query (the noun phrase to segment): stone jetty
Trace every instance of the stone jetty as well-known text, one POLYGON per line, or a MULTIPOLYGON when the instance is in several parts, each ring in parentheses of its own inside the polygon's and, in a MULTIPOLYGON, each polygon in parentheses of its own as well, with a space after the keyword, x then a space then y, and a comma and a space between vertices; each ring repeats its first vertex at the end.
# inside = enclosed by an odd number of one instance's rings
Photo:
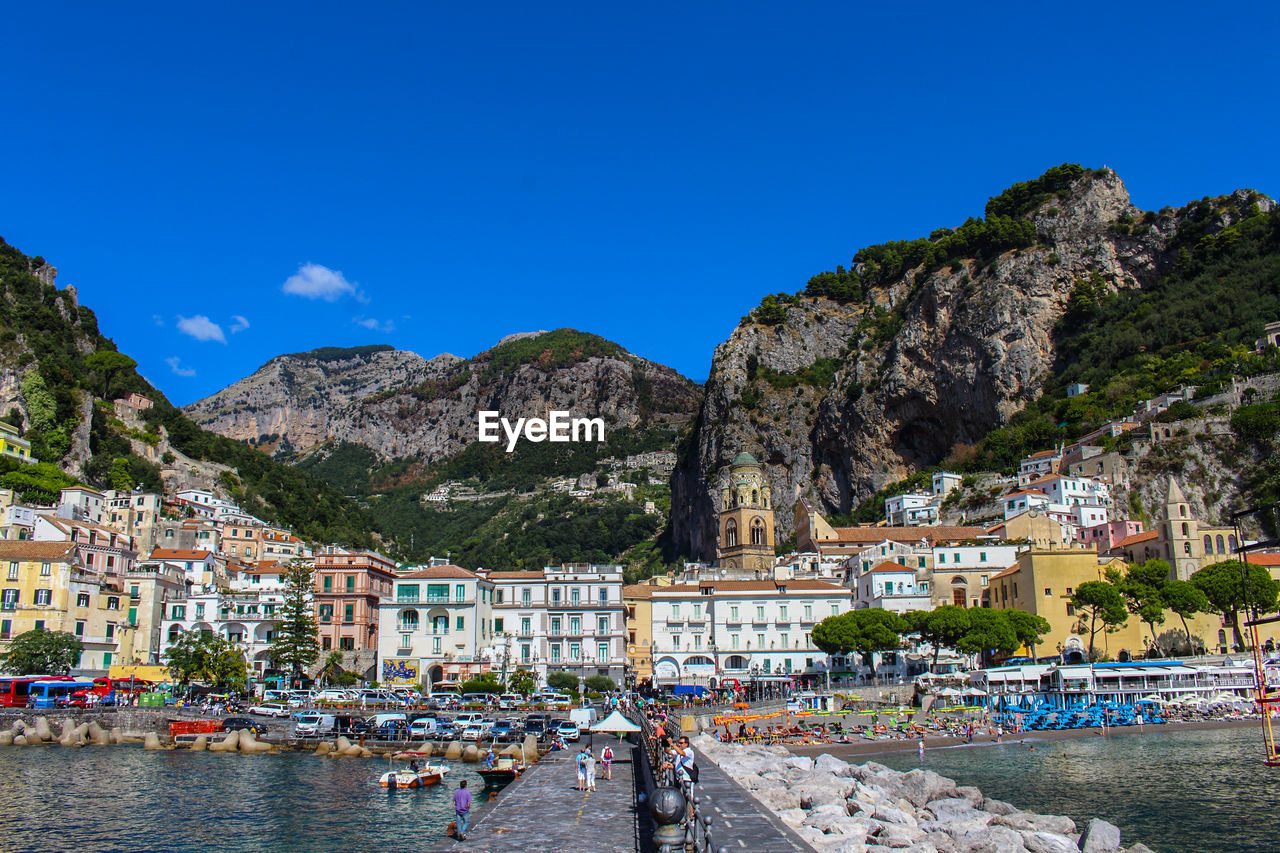
POLYGON ((928 770, 896 771, 871 761, 857 766, 825 753, 813 759, 794 755, 783 747, 724 744, 704 734, 694 739, 695 748, 782 820, 819 853, 885 853, 907 851, 935 853, 1151 853, 1142 843, 1122 848, 1119 828, 1094 818, 1082 831, 1071 818, 1025 812, 1005 802, 986 797, 975 787, 957 785, 955 781, 928 770))

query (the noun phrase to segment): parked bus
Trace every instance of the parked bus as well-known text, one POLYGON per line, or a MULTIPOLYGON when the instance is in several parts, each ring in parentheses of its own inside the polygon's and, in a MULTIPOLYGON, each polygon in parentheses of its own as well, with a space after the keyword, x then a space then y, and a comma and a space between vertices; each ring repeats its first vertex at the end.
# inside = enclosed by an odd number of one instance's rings
POLYGON ((0 707, 13 707, 26 708, 31 684, 40 681, 57 681, 61 680, 74 681, 70 676, 57 676, 35 675, 37 676, 0 677, 0 707))
POLYGON ((92 691, 94 685, 93 681, 72 679, 60 680, 46 680, 35 681, 30 684, 28 698, 28 707, 37 708, 54 708, 58 706, 60 699, 64 702, 69 701, 71 694, 77 691, 92 691))

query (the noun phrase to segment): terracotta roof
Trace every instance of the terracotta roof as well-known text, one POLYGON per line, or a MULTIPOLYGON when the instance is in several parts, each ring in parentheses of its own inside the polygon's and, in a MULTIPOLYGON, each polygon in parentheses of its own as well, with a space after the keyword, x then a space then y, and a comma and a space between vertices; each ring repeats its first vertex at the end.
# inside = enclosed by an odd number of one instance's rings
POLYGON ((1280 566, 1280 553, 1257 553, 1247 555, 1247 561, 1252 564, 1266 567, 1275 566, 1280 566))
POLYGON ((1113 544, 1111 550, 1127 547, 1133 545, 1158 539, 1159 535, 1158 531, 1147 531, 1142 533, 1134 534, 1124 538, 1113 544))
POLYGON ((203 561, 213 554, 213 551, 201 550, 155 548, 148 559, 155 560, 203 561))
POLYGON ((717 592, 776 592, 783 588, 789 593, 796 592, 822 592, 850 595, 850 590, 842 586, 822 581, 801 580, 789 581, 719 581, 697 585, 687 584, 680 584, 667 587, 656 587, 652 590, 654 595, 670 593, 681 595, 697 594, 705 586, 713 586, 717 592))
POLYGON ((114 528, 101 524, 92 522, 66 519, 60 518, 53 516, 40 516, 65 532, 70 532, 73 527, 104 532, 127 538, 128 535, 114 528))
POLYGON ((251 573, 265 574, 276 573, 280 573, 288 570, 289 566, 278 561, 270 560, 272 561, 261 561, 250 566, 247 570, 251 573))
POLYGON ((1010 493, 1004 496, 1007 499, 1013 497, 1024 495, 1034 495, 1048 497, 1048 495, 1042 491, 1030 489, 1022 489, 1010 493))
POLYGON ((542 571, 509 571, 495 570, 486 574, 492 580, 496 580, 518 579, 522 580, 543 579, 546 577, 542 571))
POLYGON ((1010 576, 1017 573, 1021 568, 1021 564, 1016 564, 992 577, 991 580, 994 580, 1010 576))
POLYGON ((623 599, 651 599, 653 587, 644 584, 624 585, 623 592, 623 599))
POLYGON ((1026 459, 1037 459, 1055 456, 1059 452, 1055 449, 1048 450, 1037 452, 1029 455, 1026 459))
POLYGON ((48 561, 66 559, 75 553, 76 543, 60 541, 0 540, 0 560, 37 560, 48 561))
POLYGON ((412 579, 438 579, 445 578, 468 579, 476 579, 478 575, 461 567, 451 564, 445 565, 425 567, 414 572, 397 575, 397 580, 412 579))
POLYGON ((834 540, 825 540, 823 542, 875 544, 887 540, 907 544, 911 544, 923 541, 935 542, 940 541, 959 541, 984 535, 986 531, 981 527, 936 526, 924 527, 844 527, 834 528, 838 537, 834 540))
POLYGON ((890 561, 886 561, 879 564, 869 571, 867 574, 882 572, 899 572, 897 573, 908 572, 914 574, 915 569, 896 563, 890 561))

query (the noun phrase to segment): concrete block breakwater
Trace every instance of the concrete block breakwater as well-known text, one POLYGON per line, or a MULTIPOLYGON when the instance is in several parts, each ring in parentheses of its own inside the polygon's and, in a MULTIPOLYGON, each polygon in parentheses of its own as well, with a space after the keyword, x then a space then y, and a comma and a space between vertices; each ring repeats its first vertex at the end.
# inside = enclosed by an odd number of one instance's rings
POLYGON ((1120 831, 1114 825, 1095 818, 1081 831, 1071 818, 1025 812, 1008 803, 985 797, 977 787, 959 786, 954 781, 928 770, 897 771, 871 761, 858 766, 824 753, 815 759, 793 755, 783 747, 724 744, 706 735, 695 737, 693 745, 820 853, 887 853, 891 850, 924 853, 974 853, 992 851, 1003 853, 1151 853, 1140 843, 1121 848, 1120 831))

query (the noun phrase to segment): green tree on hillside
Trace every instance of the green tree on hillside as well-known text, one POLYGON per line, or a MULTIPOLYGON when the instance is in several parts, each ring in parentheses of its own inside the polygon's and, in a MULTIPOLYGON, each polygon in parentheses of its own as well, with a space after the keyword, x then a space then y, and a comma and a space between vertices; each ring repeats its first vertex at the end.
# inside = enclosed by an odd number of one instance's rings
POLYGON ((86 367, 98 374, 102 380, 102 399, 111 399, 110 392, 113 378, 123 371, 131 370, 137 366, 137 362, 129 356, 114 350, 99 350, 85 357, 84 362, 86 367))

